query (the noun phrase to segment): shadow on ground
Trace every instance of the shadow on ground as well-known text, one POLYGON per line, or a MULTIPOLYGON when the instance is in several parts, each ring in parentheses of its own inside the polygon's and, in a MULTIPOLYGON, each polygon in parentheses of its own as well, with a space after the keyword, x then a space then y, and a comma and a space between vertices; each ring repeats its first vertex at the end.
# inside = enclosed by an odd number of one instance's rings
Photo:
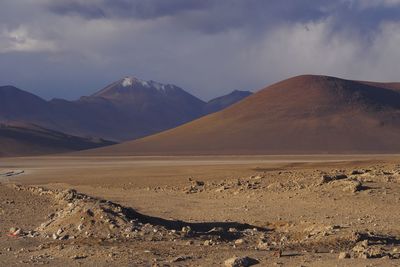
POLYGON ((150 216, 142 214, 138 212, 131 208, 125 208, 124 213, 131 219, 136 219, 143 223, 149 223, 149 224, 162 226, 169 230, 173 230, 180 231, 184 227, 189 227, 192 231, 191 237, 207 235, 207 236, 214 235, 219 236, 223 239, 228 240, 232 240, 237 238, 241 235, 240 231, 251 230, 255 230, 262 232, 266 232, 270 230, 268 229, 252 225, 235 222, 206 222, 194 223, 177 220, 169 220, 157 217, 150 216), (236 229, 237 232, 230 230, 231 229, 236 229))

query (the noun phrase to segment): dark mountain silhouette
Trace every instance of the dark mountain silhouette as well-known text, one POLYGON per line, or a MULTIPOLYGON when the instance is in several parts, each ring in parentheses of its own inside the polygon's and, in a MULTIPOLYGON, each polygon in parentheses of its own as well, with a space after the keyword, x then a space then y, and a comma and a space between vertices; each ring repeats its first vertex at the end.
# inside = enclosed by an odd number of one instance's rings
POLYGON ((204 114, 209 114, 222 110, 231 105, 236 103, 249 96, 253 93, 249 91, 242 91, 236 90, 226 95, 219 97, 213 99, 208 102, 207 103, 204 108, 204 114))
POLYGON ((0 157, 5 156, 38 155, 74 151, 88 149, 115 144, 116 143, 100 139, 90 139, 69 135, 34 125, 26 125, 18 124, 12 125, 4 124, 0 124, 0 157))

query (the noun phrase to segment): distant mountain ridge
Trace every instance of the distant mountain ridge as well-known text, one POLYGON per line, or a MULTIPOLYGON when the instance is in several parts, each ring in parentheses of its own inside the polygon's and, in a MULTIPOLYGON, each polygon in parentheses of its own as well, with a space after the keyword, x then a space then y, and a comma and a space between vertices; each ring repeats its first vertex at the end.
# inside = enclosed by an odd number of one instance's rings
POLYGON ((73 135, 96 137, 117 141, 132 140, 169 129, 193 120, 207 114, 224 108, 243 98, 237 96, 233 101, 230 96, 228 101, 219 100, 220 104, 212 109, 208 108, 209 104, 190 94, 178 86, 167 84, 163 84, 153 81, 146 81, 133 77, 126 77, 113 83, 101 90, 89 96, 82 97, 74 102, 61 99, 55 99, 48 101, 12 86, 6 86, 0 87, 0 123, 17 122, 40 125, 45 128, 73 135))
POLYGON ((235 90, 234 91, 226 95, 212 99, 206 104, 204 110, 204 114, 208 114, 220 111, 229 106, 234 104, 251 95, 253 93, 249 91, 245 91, 235 90))
POLYGON ((94 139, 78 137, 47 129, 36 125, 10 124, 0 124, 0 157, 3 156, 39 155, 75 151, 116 144, 113 142, 101 139, 94 139))

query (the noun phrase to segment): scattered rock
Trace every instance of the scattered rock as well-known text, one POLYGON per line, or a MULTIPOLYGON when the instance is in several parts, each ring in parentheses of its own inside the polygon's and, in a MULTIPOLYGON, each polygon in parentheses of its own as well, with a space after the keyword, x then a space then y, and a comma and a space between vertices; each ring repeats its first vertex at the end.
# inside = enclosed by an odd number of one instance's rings
POLYGON ((347 181, 345 188, 344 186, 343 191, 345 191, 353 193, 357 192, 362 190, 363 187, 361 182, 357 180, 347 181))
POLYGON ((354 170, 350 173, 353 175, 360 175, 365 173, 365 171, 363 170, 357 169, 359 170, 354 170))
POLYGON ((191 259, 191 256, 178 256, 171 260, 171 262, 180 262, 185 261, 191 259))
POLYGON ((234 241, 235 246, 239 246, 245 244, 245 240, 243 239, 238 239, 234 241))
POLYGON ((205 240, 203 244, 205 246, 211 246, 215 243, 211 240, 205 240))
POLYGON ((199 181, 197 180, 193 183, 197 186, 203 186, 206 184, 202 181, 199 181))
POLYGON ((229 188, 225 187, 227 186, 222 186, 218 188, 214 191, 218 193, 219 193, 224 191, 229 188))
POLYGON ((257 249, 262 250, 270 250, 271 248, 269 243, 262 240, 261 239, 257 245, 257 249))
POLYGON ((15 227, 11 227, 9 231, 9 235, 12 236, 16 237, 19 236, 23 235, 24 234, 20 228, 15 227))
POLYGON ((191 227, 189 226, 184 226, 181 231, 184 236, 186 237, 190 237, 192 234, 193 233, 191 227))
POLYGON ((350 258, 350 254, 347 252, 342 252, 340 253, 338 258, 341 259, 345 259, 350 258))
POLYGON ((87 255, 74 255, 70 257, 71 259, 75 260, 84 259, 88 257, 87 255))
POLYGON ((339 180, 348 178, 348 176, 344 174, 328 175, 326 174, 322 176, 321 180, 321 184, 328 183, 335 180, 339 180))
POLYGON ((226 260, 224 263, 226 267, 245 267, 253 265, 259 263, 259 261, 251 258, 249 257, 233 257, 231 258, 226 260))

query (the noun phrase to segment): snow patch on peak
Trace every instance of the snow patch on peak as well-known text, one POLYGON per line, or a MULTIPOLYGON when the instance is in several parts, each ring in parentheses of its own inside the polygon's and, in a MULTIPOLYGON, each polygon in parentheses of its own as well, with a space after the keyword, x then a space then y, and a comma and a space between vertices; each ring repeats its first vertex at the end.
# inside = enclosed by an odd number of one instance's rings
POLYGON ((170 84, 163 84, 152 80, 148 81, 143 80, 133 77, 127 76, 122 80, 121 85, 124 87, 131 87, 135 85, 139 85, 146 88, 152 88, 157 90, 161 92, 166 92, 167 89, 171 89, 176 87, 170 84))
POLYGON ((125 77, 122 82, 122 86, 124 87, 128 87, 133 85, 133 78, 131 77, 125 77))
POLYGON ((151 87, 150 83, 146 81, 133 77, 128 76, 124 78, 121 83, 123 87, 130 87, 134 85, 135 84, 140 85, 144 87, 151 87))
POLYGON ((148 82, 143 80, 139 80, 140 84, 144 87, 150 87, 149 83, 148 82))
POLYGON ((160 91, 165 91, 166 87, 166 85, 153 81, 150 81, 152 87, 153 87, 160 91))

